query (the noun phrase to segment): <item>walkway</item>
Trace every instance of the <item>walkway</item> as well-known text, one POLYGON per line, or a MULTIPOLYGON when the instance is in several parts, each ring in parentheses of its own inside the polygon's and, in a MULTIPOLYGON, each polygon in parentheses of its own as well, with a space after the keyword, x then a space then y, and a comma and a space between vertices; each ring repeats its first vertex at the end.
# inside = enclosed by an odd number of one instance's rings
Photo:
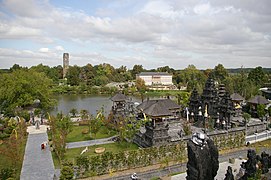
POLYGON ((48 141, 48 137, 46 132, 46 128, 48 128, 44 125, 41 125, 40 129, 38 130, 35 129, 34 126, 29 126, 27 130, 28 134, 29 133, 26 146, 23 164, 20 179, 23 180, 52 180, 54 176, 55 171, 52 157, 51 152, 48 147, 44 150, 41 150, 40 144, 44 142, 44 141, 48 141))
POLYGON ((77 148, 96 145, 106 144, 113 143, 115 142, 111 139, 113 139, 118 136, 112 136, 112 137, 100 139, 86 141, 82 141, 76 142, 66 143, 66 148, 68 149, 77 148))

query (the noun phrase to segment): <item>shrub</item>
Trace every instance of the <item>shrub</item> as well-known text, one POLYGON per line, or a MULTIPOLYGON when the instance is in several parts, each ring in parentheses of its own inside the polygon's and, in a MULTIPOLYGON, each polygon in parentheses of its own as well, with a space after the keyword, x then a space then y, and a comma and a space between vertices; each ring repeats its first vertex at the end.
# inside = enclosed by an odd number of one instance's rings
POLYGON ((73 169, 69 166, 63 166, 62 170, 61 168, 61 173, 60 180, 69 180, 73 179, 73 169))
POLYGON ((10 178, 13 178, 14 176, 14 171, 15 173, 14 169, 10 168, 3 168, 2 170, 1 168, 0 175, 0 176, 2 180, 6 180, 10 178))

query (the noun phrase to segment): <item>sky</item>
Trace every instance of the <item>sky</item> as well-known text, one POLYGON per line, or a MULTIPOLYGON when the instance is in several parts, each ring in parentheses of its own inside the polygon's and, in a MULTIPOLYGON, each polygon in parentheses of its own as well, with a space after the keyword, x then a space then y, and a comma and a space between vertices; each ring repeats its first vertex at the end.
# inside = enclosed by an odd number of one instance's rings
POLYGON ((136 64, 140 64, 147 69, 169 66, 175 69, 183 69, 192 63, 199 69, 214 68, 218 63, 223 64, 225 68, 255 67, 259 66, 266 67, 271 67, 271 0, 156 0, 151 1, 145 0, 0 0, 0 68, 10 68, 14 63, 30 67, 41 63, 45 65, 53 66, 62 65, 63 53, 70 53, 70 65, 84 66, 89 63, 93 65, 108 63, 115 67, 126 66, 130 69, 136 64))

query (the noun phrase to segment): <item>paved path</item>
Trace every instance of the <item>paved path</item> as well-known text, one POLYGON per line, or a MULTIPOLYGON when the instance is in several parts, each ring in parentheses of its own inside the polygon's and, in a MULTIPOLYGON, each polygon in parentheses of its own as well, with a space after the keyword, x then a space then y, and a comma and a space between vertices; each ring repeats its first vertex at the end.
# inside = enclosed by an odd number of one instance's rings
POLYGON ((20 179, 23 180, 52 180, 55 172, 51 152, 48 147, 44 150, 41 150, 40 144, 44 142, 44 141, 48 141, 48 137, 46 131, 46 126, 40 126, 42 127, 38 130, 34 130, 36 129, 31 126, 29 126, 27 131, 29 132, 25 152, 23 164, 20 179))
MULTIPOLYGON (((247 160, 241 159, 235 159, 235 163, 233 164, 232 164, 228 162, 224 162, 219 164, 219 168, 217 174, 218 175, 214 178, 218 180, 223 180, 225 177, 226 171, 228 166, 231 166, 233 171, 233 175, 236 176, 236 175, 239 171, 240 167, 240 164, 245 161, 247 160)), ((181 179, 185 180, 187 175, 186 172, 184 173, 172 176, 171 179, 172 180, 183 180, 181 179)))
POLYGON ((67 149, 76 148, 84 147, 89 146, 98 145, 105 144, 114 143, 114 141, 112 139, 118 136, 112 136, 112 137, 100 139, 86 141, 82 141, 76 142, 66 143, 66 145, 67 149))

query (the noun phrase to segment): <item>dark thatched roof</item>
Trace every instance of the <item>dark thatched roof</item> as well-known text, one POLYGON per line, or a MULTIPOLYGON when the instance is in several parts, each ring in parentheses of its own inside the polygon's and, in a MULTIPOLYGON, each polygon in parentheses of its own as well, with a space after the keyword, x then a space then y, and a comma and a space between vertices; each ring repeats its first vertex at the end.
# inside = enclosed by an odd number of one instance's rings
POLYGON ((269 102, 265 97, 258 95, 254 97, 253 97, 247 101, 249 102, 247 103, 256 104, 268 104, 269 102))
POLYGON ((230 97, 233 101, 244 101, 245 100, 241 95, 237 93, 233 93, 230 97))
POLYGON ((165 105, 158 101, 152 104, 148 107, 143 110, 143 114, 144 113, 147 115, 155 117, 165 116, 169 116, 173 114, 167 109, 167 107, 165 105))
POLYGON ((178 105, 173 101, 169 99, 160 99, 156 100, 149 100, 145 101, 136 107, 144 113, 148 115, 156 117, 159 116, 167 116, 172 115, 172 112, 169 110, 175 110, 180 109, 180 106, 178 105))
POLYGON ((115 94, 113 97, 110 98, 110 99, 115 102, 120 102, 128 100, 127 99, 127 98, 124 94, 120 93, 115 94))

